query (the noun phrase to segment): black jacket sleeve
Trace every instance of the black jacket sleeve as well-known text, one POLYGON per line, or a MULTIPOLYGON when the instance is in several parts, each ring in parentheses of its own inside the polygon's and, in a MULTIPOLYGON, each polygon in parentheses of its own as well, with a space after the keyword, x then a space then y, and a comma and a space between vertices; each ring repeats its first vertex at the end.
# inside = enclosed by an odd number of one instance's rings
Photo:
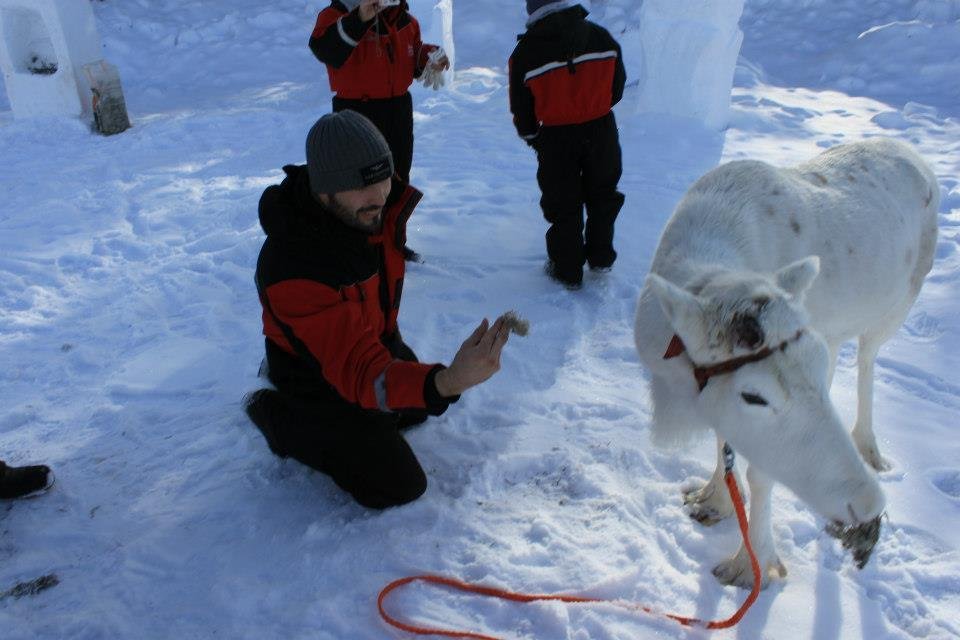
POLYGON ((445 397, 440 395, 436 387, 435 378, 437 373, 446 368, 444 365, 435 365, 427 375, 424 385, 424 395, 426 410, 430 415, 438 416, 443 414, 451 403, 453 404, 460 400, 460 395, 449 397, 445 397))
POLYGON ((530 144, 539 132, 539 123, 536 117, 535 110, 534 97, 530 89, 525 85, 525 76, 528 70, 522 60, 519 45, 509 60, 509 91, 510 109, 513 116, 513 122, 519 136, 530 144))
POLYGON ((370 27, 374 21, 364 22, 360 19, 358 9, 344 14, 331 6, 320 12, 315 29, 309 41, 309 47, 317 59, 321 62, 335 68, 340 68, 352 54, 359 41, 370 27))

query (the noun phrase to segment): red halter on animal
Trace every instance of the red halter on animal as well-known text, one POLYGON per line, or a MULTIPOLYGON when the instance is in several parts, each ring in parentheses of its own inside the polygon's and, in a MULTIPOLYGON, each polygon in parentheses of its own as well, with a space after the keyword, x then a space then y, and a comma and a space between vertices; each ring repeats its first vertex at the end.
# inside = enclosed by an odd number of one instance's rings
MULTIPOLYGON (((766 347, 754 353, 705 366, 698 366, 694 363, 693 373, 700 391, 704 389, 711 377, 735 371, 745 365, 765 359, 777 351, 782 351, 792 342, 800 338, 804 330, 799 330, 791 339, 785 340, 775 347, 766 347)), ((685 351, 685 346, 680 337, 674 334, 662 359, 670 359, 678 356, 685 351)))

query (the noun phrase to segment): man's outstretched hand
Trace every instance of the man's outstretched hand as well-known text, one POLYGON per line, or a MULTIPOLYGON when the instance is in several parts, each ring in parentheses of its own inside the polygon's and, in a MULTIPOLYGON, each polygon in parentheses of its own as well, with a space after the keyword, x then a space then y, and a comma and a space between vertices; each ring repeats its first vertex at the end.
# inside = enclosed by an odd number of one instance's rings
POLYGON ((446 397, 456 396, 468 389, 485 381, 500 369, 500 355, 510 333, 509 327, 505 323, 504 316, 500 316, 491 326, 485 318, 469 337, 464 341, 449 367, 437 373, 435 377, 435 384, 440 395, 446 397))

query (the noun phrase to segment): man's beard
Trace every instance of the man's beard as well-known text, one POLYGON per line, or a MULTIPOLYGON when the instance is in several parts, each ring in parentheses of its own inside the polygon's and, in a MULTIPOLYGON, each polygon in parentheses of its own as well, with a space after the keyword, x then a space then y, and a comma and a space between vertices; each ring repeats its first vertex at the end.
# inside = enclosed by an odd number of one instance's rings
POLYGON ((382 225, 382 207, 372 205, 355 210, 351 210, 338 200, 335 194, 329 195, 329 202, 325 207, 346 225, 354 229, 367 233, 380 233, 382 225), (379 211, 380 213, 369 223, 361 220, 360 215, 372 211, 379 211))

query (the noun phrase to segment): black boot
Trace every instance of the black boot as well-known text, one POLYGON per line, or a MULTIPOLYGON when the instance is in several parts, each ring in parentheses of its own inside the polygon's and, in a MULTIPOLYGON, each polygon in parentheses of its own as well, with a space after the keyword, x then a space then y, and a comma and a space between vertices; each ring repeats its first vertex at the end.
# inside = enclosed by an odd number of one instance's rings
POLYGON ((0 499, 10 499, 27 497, 44 491, 52 487, 54 477, 48 466, 38 465, 18 467, 10 467, 0 461, 0 499))
POLYGON ((287 457, 287 453, 279 438, 276 425, 280 400, 278 391, 270 389, 260 389, 246 396, 244 402, 247 415, 263 434, 271 451, 279 457, 287 457))
POLYGON ((582 267, 578 269, 567 272, 562 272, 554 261, 548 260, 544 266, 544 271, 546 275, 569 290, 577 290, 581 288, 583 275, 582 272, 582 267))

